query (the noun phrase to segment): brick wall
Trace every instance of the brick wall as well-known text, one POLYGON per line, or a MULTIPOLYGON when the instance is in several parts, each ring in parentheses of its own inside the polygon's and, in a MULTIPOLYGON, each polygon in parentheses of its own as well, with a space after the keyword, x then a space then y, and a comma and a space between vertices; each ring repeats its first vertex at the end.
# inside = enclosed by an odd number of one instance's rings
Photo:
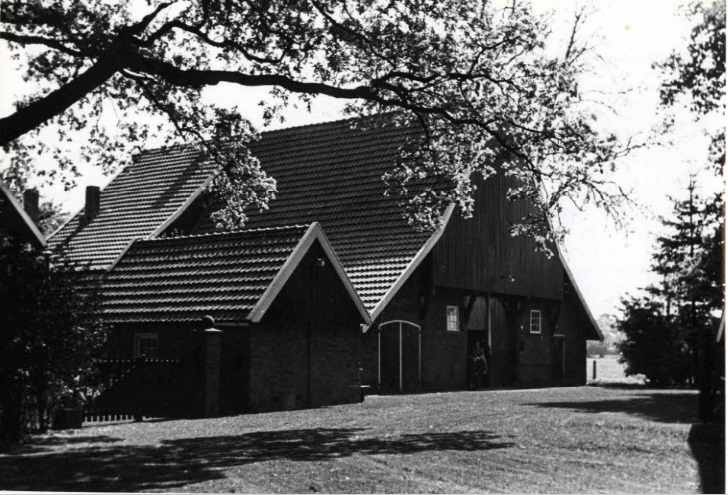
POLYGON ((309 400, 308 385, 309 381, 307 331, 306 322, 294 317, 289 319, 285 318, 287 312, 281 311, 264 324, 252 326, 250 336, 250 364, 249 405, 253 412, 299 408, 308 406, 309 400))
POLYGON ((465 388, 467 384, 466 368, 468 351, 467 346, 467 333, 464 327, 464 293, 460 291, 437 288, 428 306, 423 323, 423 387, 427 390, 453 390, 465 388), (447 305, 456 306, 460 309, 460 331, 447 331, 446 310, 447 305))
POLYGON ((252 410, 265 411, 310 407, 358 401, 360 396, 360 316, 340 280, 328 261, 321 267, 319 261, 326 257, 317 243, 311 249, 278 296, 261 323, 251 328, 250 347, 250 405, 252 410))
MULTIPOLYGON (((392 320, 404 320, 421 326, 421 390, 447 390, 460 389, 466 387, 467 337, 463 321, 463 306, 464 295, 463 291, 435 288, 433 295, 431 288, 423 289, 423 267, 415 271, 363 337, 362 367, 364 371, 363 382, 376 388, 378 381, 378 349, 379 325, 392 320), (460 307, 461 330, 457 332, 447 331, 446 322, 446 305, 454 305, 460 307)), ((384 345, 398 345, 398 339, 384 338, 384 345)), ((388 326, 383 331, 397 331, 395 326, 388 326)), ((414 338, 409 343, 414 346, 414 338)))
MULTIPOLYGON (((556 300, 508 296, 492 294, 490 300, 491 344, 489 366, 491 387, 546 387, 556 385, 579 385, 585 383, 585 322, 574 296, 568 293, 562 303, 556 300), (540 334, 530 334, 530 313, 532 309, 541 311, 542 321, 540 334), (508 320, 504 304, 510 300, 518 300, 518 305, 513 322, 508 320), (563 374, 556 370, 560 341, 564 341, 565 363, 563 374), (554 333, 564 336, 554 338, 554 333), (562 374, 560 382, 557 374, 562 374)), ((466 331, 450 332, 446 330, 446 305, 459 305, 461 309, 461 323, 464 327, 464 305, 465 291, 435 287, 434 291, 425 287, 423 272, 428 267, 425 262, 407 281, 363 338, 362 366, 364 370, 363 382, 377 388, 379 324, 399 318, 422 326, 422 390, 452 390, 464 388, 467 383, 468 336, 466 331), (422 307, 426 307, 422 320, 422 307)), ((480 337, 488 326, 481 323, 472 328, 480 337)), ((480 316, 484 322, 488 318, 487 313, 480 316)))
POLYGON ((553 306, 548 301, 532 299, 524 302, 521 310, 518 315, 515 331, 518 335, 518 371, 516 377, 515 386, 522 387, 544 387, 551 386, 555 382, 553 356, 555 343, 553 337, 554 327, 548 317, 549 311, 553 306), (537 310, 541 312, 541 332, 537 334, 530 331, 531 310, 537 310))
POLYGON ((564 299, 558 322, 558 332, 566 335, 566 374, 564 382, 565 385, 582 385, 586 383, 586 336, 585 325, 590 325, 590 322, 586 321, 582 314, 581 309, 575 295, 567 293, 564 299))

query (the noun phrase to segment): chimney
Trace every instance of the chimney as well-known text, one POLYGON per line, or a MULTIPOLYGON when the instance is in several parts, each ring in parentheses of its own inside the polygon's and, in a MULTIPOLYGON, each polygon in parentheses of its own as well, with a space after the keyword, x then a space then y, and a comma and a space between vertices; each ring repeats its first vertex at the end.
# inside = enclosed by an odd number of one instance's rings
POLYGON ((39 216, 39 192, 35 189, 25 189, 23 196, 23 206, 25 211, 34 224, 37 224, 39 216))
POLYGON ((100 211, 100 188, 97 186, 87 186, 86 189, 85 216, 86 223, 88 223, 94 219, 98 215, 100 211))

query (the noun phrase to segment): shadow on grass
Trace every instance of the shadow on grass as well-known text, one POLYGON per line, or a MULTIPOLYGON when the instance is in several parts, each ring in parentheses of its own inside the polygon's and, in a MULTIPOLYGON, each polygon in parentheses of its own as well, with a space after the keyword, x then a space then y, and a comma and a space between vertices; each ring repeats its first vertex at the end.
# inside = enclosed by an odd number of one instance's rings
MULTIPOLYGON (((45 452, 52 450, 54 446, 81 444, 107 444, 119 442, 123 439, 101 435, 94 436, 90 435, 79 435, 77 436, 58 436, 36 437, 29 441, 18 445, 9 447, 0 453, 7 453, 12 455, 45 452)), ((3 462, 0 462, 1 467, 3 462)))
POLYGON ((647 420, 668 423, 693 423, 697 421, 697 394, 693 391, 671 393, 663 392, 644 393, 637 395, 626 395, 622 398, 616 399, 589 401, 557 402, 544 402, 525 404, 542 408, 562 408, 591 413, 614 412, 621 412, 641 417, 647 420))
POLYGON ((725 424, 694 424, 690 431, 688 441, 693 455, 698 462, 701 485, 703 493, 725 493, 725 424))
POLYGON ((160 445, 138 446, 94 446, 61 450, 27 456, 9 455, 0 457, 0 490, 117 491, 135 491, 178 488, 188 484, 225 477, 225 469, 248 464, 275 460, 316 461, 345 457, 357 454, 409 454, 428 451, 477 451, 508 448, 514 445, 487 431, 470 431, 403 435, 391 439, 361 438, 367 431, 363 429, 333 429, 317 428, 310 429, 248 433, 244 435, 191 438, 163 441, 160 445))

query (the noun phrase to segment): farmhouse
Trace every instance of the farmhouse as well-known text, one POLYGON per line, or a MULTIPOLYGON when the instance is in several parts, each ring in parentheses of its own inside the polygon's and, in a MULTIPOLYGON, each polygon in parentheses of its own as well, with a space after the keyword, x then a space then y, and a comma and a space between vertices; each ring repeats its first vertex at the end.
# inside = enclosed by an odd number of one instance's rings
POLYGON ((49 246, 86 269, 104 274, 104 316, 116 326, 112 349, 128 355, 167 355, 181 352, 203 316, 211 316, 222 336, 221 408, 226 411, 301 407, 354 400, 360 383, 382 392, 462 389, 468 385, 468 359, 477 341, 484 347, 490 365, 485 384, 493 387, 574 385, 585 383, 585 341, 602 337, 562 257, 538 254, 529 238, 509 236, 509 225, 529 213, 528 203, 506 200, 506 178, 498 174, 477 186, 474 218, 465 220, 447 210, 442 227, 433 233, 414 230, 403 217, 396 198, 385 196, 382 174, 391 169, 406 138, 417 130, 405 128, 354 128, 349 120, 267 132, 252 146, 264 169, 278 181, 278 194, 267 212, 252 212, 245 231, 217 234, 209 213, 215 209, 206 192, 215 170, 193 150, 176 148, 148 151, 138 156, 103 190, 88 188, 86 206, 49 239, 49 246))

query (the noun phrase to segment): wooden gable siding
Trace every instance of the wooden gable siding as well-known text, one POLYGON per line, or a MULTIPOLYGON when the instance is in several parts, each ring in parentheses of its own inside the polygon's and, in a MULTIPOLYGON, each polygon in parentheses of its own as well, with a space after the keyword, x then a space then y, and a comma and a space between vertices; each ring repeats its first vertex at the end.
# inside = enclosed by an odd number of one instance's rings
POLYGON ((442 237, 433 250, 434 283, 440 286, 477 291, 553 299, 561 299, 563 295, 563 269, 557 256, 547 258, 544 254, 536 252, 534 240, 526 236, 512 237, 509 232, 510 227, 528 215, 530 206, 526 201, 507 201, 506 196, 508 179, 501 172, 485 181, 481 179, 476 182, 478 187, 474 194, 475 203, 473 217, 465 220, 456 212, 452 217, 442 237))

